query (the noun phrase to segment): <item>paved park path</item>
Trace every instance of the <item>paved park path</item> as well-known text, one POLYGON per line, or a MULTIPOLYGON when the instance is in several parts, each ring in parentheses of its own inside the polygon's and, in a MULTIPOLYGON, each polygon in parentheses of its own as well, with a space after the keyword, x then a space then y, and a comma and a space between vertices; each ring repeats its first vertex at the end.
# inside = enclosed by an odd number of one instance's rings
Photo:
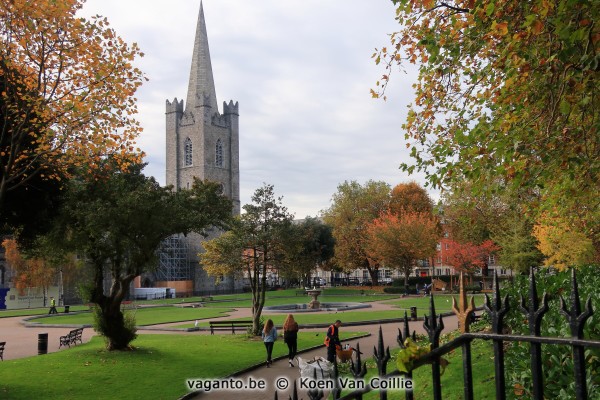
MULTIPOLYGON (((261 365, 235 377, 245 383, 250 379, 265 381, 267 385, 266 390, 246 390, 242 392, 222 391, 215 391, 194 396, 199 399, 224 400, 243 398, 245 400, 255 400, 272 399, 276 389, 275 385, 277 381, 283 379, 288 382, 289 386, 287 390, 278 390, 279 399, 287 399, 293 387, 293 382, 300 378, 300 372, 296 361, 294 369, 289 366, 287 358, 273 362, 270 368, 261 365)), ((7 342, 4 356, 5 360, 36 356, 38 352, 38 333, 48 333, 48 352, 59 351, 59 337, 66 334, 73 328, 59 327, 27 327, 21 323, 24 317, 12 317, 8 318, 0 318, 0 341, 7 342)), ((368 332, 371 336, 348 341, 354 348, 358 342, 365 358, 370 358, 373 354, 373 350, 377 345, 379 330, 381 329, 385 345, 392 348, 397 347, 396 339, 399 331, 403 326, 402 322, 353 326, 341 326, 341 331, 353 331, 368 332)), ((326 350, 323 346, 298 355, 307 361, 317 357, 326 357, 326 350)), ((365 312, 385 310, 398 310, 399 317, 404 313, 400 310, 382 302, 373 302, 370 309, 364 309, 365 312)), ((229 316, 212 319, 223 319, 246 318, 250 317, 250 309, 235 309, 229 316)), ((137 332, 144 334, 176 333, 173 331, 161 331, 156 329, 162 326, 167 328, 171 325, 181 325, 180 323, 154 326, 152 330, 141 329, 137 332)), ((453 316, 443 318, 445 326, 444 332, 448 332, 457 328, 457 319, 453 316)), ((425 333, 422 321, 410 321, 410 330, 419 333, 425 333)), ((85 328, 83 334, 83 342, 87 342, 95 333, 92 328, 85 328)), ((326 328, 302 329, 303 330, 324 336, 326 328)), ((210 334, 206 331, 190 332, 181 331, 177 333, 188 335, 210 334)), ((336 319, 344 320, 344 312, 332 314, 332 322, 336 319)), ((282 340, 278 340, 274 346, 287 347, 282 340)), ((308 399, 306 393, 299 391, 300 398, 308 399)), ((248 366, 240 365, 240 369, 248 366)))
MULTIPOLYGON (((289 366, 287 357, 273 362, 270 369, 263 365, 234 377, 242 382, 246 383, 251 379, 256 381, 261 380, 267 382, 267 389, 263 391, 259 390, 246 390, 242 392, 224 391, 213 391, 209 393, 203 393, 195 397, 189 396, 188 398, 219 400, 226 400, 242 398, 246 400, 261 400, 274 398, 277 382, 286 381, 289 385, 287 390, 278 390, 278 399, 288 399, 292 392, 294 380, 299 387, 300 370, 296 361, 294 369, 289 366)), ((403 322, 378 324, 354 326, 342 326, 339 330, 344 331, 369 332, 370 336, 343 342, 350 343, 354 348, 359 342, 363 360, 372 357, 374 348, 378 345, 379 330, 381 329, 385 346, 392 348, 398 347, 397 341, 398 329, 403 329, 403 322)), ((326 358, 326 348, 322 347, 298 355, 305 360, 311 360, 317 357, 326 358)), ((365 312, 385 310, 398 310, 399 316, 403 315, 402 311, 388 304, 380 302, 373 302, 370 309, 364 309, 365 312)), ((445 333, 458 328, 457 318, 454 316, 444 317, 445 333)), ((410 332, 425 333, 422 320, 409 322, 410 332)), ((314 332, 324 337, 327 328, 318 328, 314 329, 301 329, 305 332, 314 332)), ((343 311, 331 316, 332 320, 339 319, 343 322, 343 311)), ((309 399, 305 391, 298 390, 299 398, 309 399)), ((287 347, 283 341, 279 339, 274 346, 287 347)), ((249 317, 249 309, 246 314, 241 316, 249 317)))

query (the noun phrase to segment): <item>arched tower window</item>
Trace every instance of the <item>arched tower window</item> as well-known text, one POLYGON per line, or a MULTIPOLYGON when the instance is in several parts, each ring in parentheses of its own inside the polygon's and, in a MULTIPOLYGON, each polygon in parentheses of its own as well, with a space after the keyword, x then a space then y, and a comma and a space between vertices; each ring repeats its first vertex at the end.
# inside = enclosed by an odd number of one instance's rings
POLYGON ((222 139, 218 139, 216 145, 215 161, 215 165, 218 167, 222 167, 223 165, 223 146, 221 140, 222 139))
POLYGON ((184 148, 184 166, 192 166, 193 164, 192 149, 193 148, 191 139, 189 137, 185 139, 184 148))

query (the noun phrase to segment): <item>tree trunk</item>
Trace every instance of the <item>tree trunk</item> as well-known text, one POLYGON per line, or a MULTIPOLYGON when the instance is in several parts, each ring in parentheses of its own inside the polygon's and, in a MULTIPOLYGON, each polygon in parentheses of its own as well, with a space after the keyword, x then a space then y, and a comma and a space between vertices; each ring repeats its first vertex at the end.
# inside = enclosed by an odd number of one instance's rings
POLYGON ((124 314, 121 310, 121 301, 113 298, 108 298, 103 307, 101 306, 97 316, 98 320, 98 324, 101 329, 102 334, 106 340, 108 350, 124 350, 130 348, 129 344, 136 338, 135 327, 128 326, 126 323, 124 314))
POLYGON ((136 334, 135 323, 128 324, 121 309, 121 302, 127 293, 129 284, 133 278, 128 277, 120 279, 113 277, 113 284, 109 295, 104 295, 103 280, 104 276, 103 271, 103 262, 99 261, 95 266, 94 286, 92 291, 90 300, 98 306, 95 312, 95 330, 106 339, 106 346, 108 350, 124 350, 130 348, 129 343, 136 338, 136 334))

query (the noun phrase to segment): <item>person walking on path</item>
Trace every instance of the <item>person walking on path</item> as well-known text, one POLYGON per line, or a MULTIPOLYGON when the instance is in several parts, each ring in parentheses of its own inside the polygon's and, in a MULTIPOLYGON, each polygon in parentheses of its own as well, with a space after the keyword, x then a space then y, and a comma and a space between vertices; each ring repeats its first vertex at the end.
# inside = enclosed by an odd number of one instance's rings
POLYGON ((339 337, 339 328, 342 324, 340 320, 336 320, 335 323, 330 326, 327 331, 325 342, 327 349, 327 360, 331 362, 335 362, 337 348, 341 348, 341 343, 339 337))
POLYGON ((272 353, 273 347, 277 337, 277 330, 272 320, 268 319, 265 324, 263 329, 262 336, 265 347, 266 348, 267 356, 266 365, 268 369, 272 363, 272 353))
POLYGON ((294 367, 293 359, 296 357, 297 349, 297 335, 299 328, 297 323, 294 319, 293 314, 288 314, 288 315, 283 325, 283 333, 284 341, 288 347, 288 358, 290 367, 294 367))
POLYGON ((57 314, 56 305, 56 303, 54 297, 51 297, 50 300, 50 307, 49 314, 57 314))

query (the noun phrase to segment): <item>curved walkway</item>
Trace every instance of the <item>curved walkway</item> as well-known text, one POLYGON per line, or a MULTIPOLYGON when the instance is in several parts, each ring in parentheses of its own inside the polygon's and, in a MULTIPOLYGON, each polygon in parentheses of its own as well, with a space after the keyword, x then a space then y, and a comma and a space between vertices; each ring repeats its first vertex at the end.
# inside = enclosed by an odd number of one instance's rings
MULTIPOLYGON (((274 392, 278 390, 278 399, 287 399, 292 393, 294 381, 300 387, 299 383, 300 373, 296 361, 294 369, 289 366, 287 356, 282 359, 275 360, 270 368, 266 368, 264 364, 253 368, 248 371, 235 376, 237 380, 248 382, 251 378, 255 381, 261 380, 267 383, 266 390, 245 390, 242 392, 218 391, 196 394, 192 393, 184 398, 191 399, 229 400, 243 394, 243 400, 261 400, 274 398, 274 392), (284 381, 289 385, 287 390, 279 390, 275 387, 276 383, 284 381)), ((392 348, 398 347, 397 341, 398 331, 403 329, 403 323, 386 323, 360 326, 344 327, 342 323, 341 330, 356 331, 367 331, 371 336, 358 339, 345 341, 355 347, 359 342, 363 360, 370 358, 378 344, 379 330, 381 329, 385 346, 392 348)), ((316 357, 326 358, 326 349, 322 346, 298 355, 303 359, 310 360, 316 357)), ((443 318, 445 328, 443 332, 449 332, 458 328, 458 321, 455 315, 443 318)), ((409 322, 410 332, 425 334, 422 320, 409 322)), ((306 391, 298 390, 299 398, 309 399, 306 391)), ((302 331, 315 331, 323 335, 327 329, 320 328, 316 329, 308 329, 302 331)), ((286 346, 282 340, 277 340, 276 346, 286 346)), ((343 321, 343 312, 338 318, 343 321)))
MULTIPOLYGON (((34 356, 38 354, 38 333, 48 333, 48 353, 59 351, 59 337, 66 334, 73 329, 68 327, 24 326, 21 322, 25 317, 0 318, 0 341, 7 342, 4 354, 5 360, 34 356)), ((300 376, 299 369, 290 367, 286 358, 275 360, 271 368, 267 368, 263 365, 248 368, 246 372, 236 375, 236 378, 246 382, 250 379, 263 380, 267 386, 266 391, 254 390, 245 390, 243 394, 244 400, 260 400, 273 397, 275 390, 275 383, 279 379, 285 379, 289 384, 288 390, 278 391, 279 398, 285 399, 290 395, 293 384, 300 376)), ((396 340, 399 331, 404 325, 400 322, 382 324, 376 323, 368 325, 352 326, 342 326, 340 330, 368 332, 371 336, 349 341, 354 348, 358 341, 364 358, 370 358, 373 354, 373 349, 378 345, 378 333, 381 328, 385 345, 393 348, 398 346, 396 340)), ((185 398, 225 400, 237 397, 241 394, 229 391, 215 391, 201 394, 191 393, 185 398)), ((390 305, 379 302, 371 302, 371 309, 363 309, 366 314, 370 311, 391 310, 399 310, 399 317, 403 316, 403 311, 390 305)), ((321 346, 319 348, 307 351, 299 355, 304 359, 312 359, 316 357, 326 357, 325 347, 321 346)), ((250 309, 236 309, 227 316, 212 319, 223 319, 246 318, 250 317, 250 309)), ((444 317, 445 333, 457 329, 457 318, 454 316, 444 317)), ((422 320, 409 322, 410 330, 419 333, 425 333, 422 320)), ((83 333, 83 342, 89 341, 95 334, 92 328, 86 328, 83 333)), ((326 328, 301 329, 301 330, 324 335, 326 328)), ((192 332, 179 331, 176 333, 189 335, 210 334, 206 331, 196 331, 192 332)), ((166 332, 140 328, 144 334, 161 334, 166 332)), ((332 319, 339 319, 343 321, 344 312, 332 313, 332 319)), ((286 346, 282 340, 278 340, 276 346, 286 346)), ((159 325, 166 327, 182 323, 182 322, 159 325)), ((305 392, 299 391, 300 397, 308 398, 305 392)))

